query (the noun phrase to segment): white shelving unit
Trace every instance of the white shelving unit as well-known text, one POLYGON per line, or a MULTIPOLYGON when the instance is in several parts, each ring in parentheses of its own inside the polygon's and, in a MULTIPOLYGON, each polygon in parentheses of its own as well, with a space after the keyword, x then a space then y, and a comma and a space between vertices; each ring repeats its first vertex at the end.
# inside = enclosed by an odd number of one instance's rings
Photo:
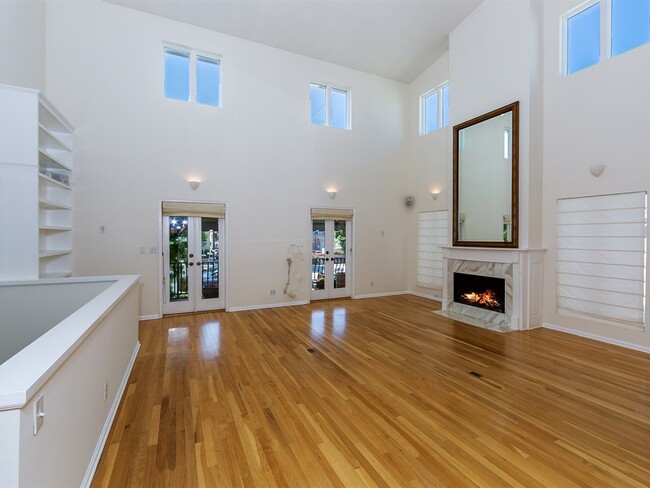
POLYGON ((0 145, 0 204, 4 210, 0 215, 0 223, 5 230, 0 238, 0 280, 65 277, 72 276, 72 266, 74 129, 42 93, 36 90, 0 85, 0 131, 8 136, 5 144, 0 145))

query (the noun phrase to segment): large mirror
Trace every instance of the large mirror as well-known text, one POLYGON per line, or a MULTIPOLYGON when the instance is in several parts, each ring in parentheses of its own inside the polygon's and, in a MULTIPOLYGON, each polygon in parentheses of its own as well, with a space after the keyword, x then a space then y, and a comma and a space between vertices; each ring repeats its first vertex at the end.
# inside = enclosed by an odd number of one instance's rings
POLYGON ((519 102, 518 101, 453 127, 453 246, 500 247, 518 247, 518 140, 519 102))

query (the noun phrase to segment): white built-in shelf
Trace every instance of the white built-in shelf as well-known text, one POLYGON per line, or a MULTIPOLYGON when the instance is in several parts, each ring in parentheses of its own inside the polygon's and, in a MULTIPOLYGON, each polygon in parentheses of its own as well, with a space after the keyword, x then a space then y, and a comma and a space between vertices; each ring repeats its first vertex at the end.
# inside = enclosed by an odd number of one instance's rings
POLYGON ((39 123, 39 147, 42 148, 55 151, 60 151, 71 152, 71 150, 57 137, 52 133, 48 131, 39 123))
POLYGON ((50 273, 41 273, 40 276, 41 279, 51 279, 64 278, 71 277, 73 273, 69 272, 52 272, 50 273))
POLYGON ((70 210, 72 207, 69 205, 57 202, 41 199, 39 201, 39 206, 41 209, 52 210, 70 210))
POLYGON ((72 152, 72 148, 70 142, 68 142, 72 140, 72 135, 67 133, 57 132, 45 126, 41 123, 39 123, 39 127, 46 135, 45 139, 51 142, 54 141, 54 148, 68 151, 72 152))
POLYGON ((65 250, 53 250, 41 251, 39 254, 39 258, 46 258, 65 255, 69 254, 73 251, 69 249, 65 250))
POLYGON ((44 174, 40 173, 39 174, 39 178, 40 178, 48 183, 53 185, 58 186, 64 189, 71 190, 71 186, 64 183, 58 181, 44 174))
POLYGON ((40 91, 0 84, 0 127, 11 136, 5 138, 0 145, 0 180, 7 183, 0 192, 0 205, 11 210, 0 215, 0 228, 11 228, 15 219, 21 221, 21 228, 12 239, 0 239, 0 255, 8 255, 13 257, 0 274, 9 279, 36 279, 40 277, 62 277, 71 275, 73 263, 72 256, 73 242, 74 128, 40 91))
POLYGON ((60 232, 71 231, 73 227, 63 226, 58 226, 42 225, 44 226, 39 226, 39 230, 46 232, 60 232))
POLYGON ((72 171, 71 166, 53 154, 42 148, 39 148, 39 166, 48 168, 59 169, 63 169, 68 171, 72 171))

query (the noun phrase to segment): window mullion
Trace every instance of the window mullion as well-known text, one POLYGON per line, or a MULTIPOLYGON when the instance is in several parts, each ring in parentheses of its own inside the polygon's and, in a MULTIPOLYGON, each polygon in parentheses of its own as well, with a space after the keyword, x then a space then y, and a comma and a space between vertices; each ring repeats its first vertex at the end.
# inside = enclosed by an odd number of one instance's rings
POLYGON ((438 129, 442 129, 442 103, 443 105, 442 98, 442 86, 437 90, 438 94, 438 103, 436 107, 436 109, 438 112, 438 129))
POLYGON ((325 125, 327 126, 331 126, 331 87, 328 83, 328 85, 326 85, 326 93, 325 108, 326 112, 325 117, 325 125))
POLYGON ((196 85, 197 81, 196 71, 197 67, 197 55, 193 50, 190 54, 190 102, 196 102, 196 97, 197 89, 196 85))
POLYGON ((611 0, 600 0, 601 6, 601 21, 600 26, 601 32, 600 47, 601 51, 600 56, 600 62, 604 61, 612 56, 612 5, 611 0))

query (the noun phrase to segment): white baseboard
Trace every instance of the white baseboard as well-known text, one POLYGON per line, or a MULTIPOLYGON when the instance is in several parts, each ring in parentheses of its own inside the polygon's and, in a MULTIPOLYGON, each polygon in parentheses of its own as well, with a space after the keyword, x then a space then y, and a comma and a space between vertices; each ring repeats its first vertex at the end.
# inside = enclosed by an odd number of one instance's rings
POLYGON ((408 294, 410 292, 404 291, 397 291, 395 292, 386 292, 382 293, 370 294, 356 295, 351 298, 355 299, 359 299, 374 298, 391 296, 408 294))
POLYGON ((436 296, 428 295, 418 292, 413 291, 409 291, 406 293, 413 295, 423 298, 428 299, 435 301, 442 302, 442 296, 436 296))
POLYGON ((618 340, 603 336, 560 326, 548 323, 543 323, 542 327, 583 337, 596 340, 610 344, 619 346, 643 352, 650 353, 650 347, 640 345, 618 340))
POLYGON ((162 316, 158 314, 155 314, 151 315, 147 315, 139 316, 138 319, 140 321, 153 320, 162 318, 160 317, 162 316))
POLYGON ((141 345, 138 340, 134 349, 133 353, 119 387, 117 391, 113 402, 107 416, 106 420, 94 451, 82 482, 80 488, 89 488, 91 484, 100 459, 112 425, 125 389, 139 350, 141 345))
POLYGON ((227 308, 226 311, 229 312, 247 311, 251 310, 271 308, 284 307, 292 306, 305 305, 311 303, 307 300, 300 301, 290 302, 277 303, 273 304, 253 305, 249 306, 233 307, 227 308))

